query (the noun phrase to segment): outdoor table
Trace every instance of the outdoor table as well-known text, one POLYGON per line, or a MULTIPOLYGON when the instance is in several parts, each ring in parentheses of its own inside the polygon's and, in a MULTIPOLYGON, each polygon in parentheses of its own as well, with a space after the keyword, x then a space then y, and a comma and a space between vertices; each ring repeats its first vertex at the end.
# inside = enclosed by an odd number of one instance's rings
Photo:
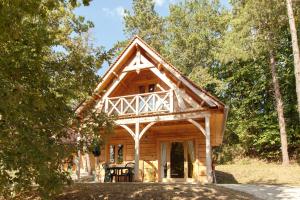
POLYGON ((115 177, 115 181, 118 182, 119 182, 120 179, 119 178, 123 176, 123 177, 127 177, 130 179, 127 181, 131 182, 132 180, 132 176, 133 172, 132 174, 133 169, 132 167, 124 166, 110 166, 106 168, 106 172, 105 173, 107 177, 107 173, 109 173, 111 177, 111 181, 110 179, 111 183, 114 176, 115 177), (122 173, 124 171, 122 170, 127 170, 127 173, 126 174, 122 173), (113 173, 110 172, 113 171, 113 173))

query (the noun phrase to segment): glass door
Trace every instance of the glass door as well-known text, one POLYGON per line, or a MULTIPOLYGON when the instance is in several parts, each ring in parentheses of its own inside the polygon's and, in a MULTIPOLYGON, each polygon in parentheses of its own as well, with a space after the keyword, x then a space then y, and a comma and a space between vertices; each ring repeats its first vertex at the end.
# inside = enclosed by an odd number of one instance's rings
POLYGON ((167 143, 161 143, 161 167, 160 165, 161 173, 161 178, 167 178, 167 143))
POLYGON ((160 145, 160 175, 161 179, 166 179, 164 178, 171 179, 169 178, 178 179, 184 179, 193 178, 194 176, 194 169, 195 155, 194 142, 191 140, 185 141, 177 141, 161 142, 160 145))
POLYGON ((171 174, 171 178, 184 178, 184 143, 182 142, 172 142, 171 145, 170 154, 171 174))

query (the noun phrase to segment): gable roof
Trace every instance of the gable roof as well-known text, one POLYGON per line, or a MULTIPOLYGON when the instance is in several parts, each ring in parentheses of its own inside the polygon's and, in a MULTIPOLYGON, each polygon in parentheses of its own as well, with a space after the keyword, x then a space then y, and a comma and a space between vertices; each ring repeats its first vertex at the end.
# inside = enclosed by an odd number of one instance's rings
POLYGON ((101 98, 101 92, 116 76, 116 71, 120 70, 125 62, 127 61, 128 57, 131 53, 135 51, 137 46, 142 49, 146 52, 164 68, 164 70, 168 71, 170 75, 171 75, 198 96, 208 104, 212 108, 224 108, 226 105, 217 98, 202 88, 193 83, 191 80, 186 77, 175 67, 167 61, 155 50, 143 40, 138 36, 134 36, 132 39, 116 59, 111 65, 104 75, 101 82, 99 83, 94 91, 92 98, 82 103, 76 110, 77 113, 80 113, 87 105, 100 98, 101 98))

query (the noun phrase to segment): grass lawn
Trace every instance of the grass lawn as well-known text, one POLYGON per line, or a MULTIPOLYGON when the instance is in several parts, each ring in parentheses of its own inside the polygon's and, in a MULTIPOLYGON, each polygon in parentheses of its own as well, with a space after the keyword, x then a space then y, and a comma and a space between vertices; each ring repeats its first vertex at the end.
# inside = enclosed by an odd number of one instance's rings
POLYGON ((258 199, 250 195, 242 192, 234 191, 230 189, 225 188, 214 185, 184 184, 170 184, 148 183, 77 183, 72 186, 65 189, 63 193, 56 198, 56 200, 73 200, 77 199, 84 200, 104 199, 111 200, 137 199, 150 200, 169 200, 186 200, 190 199, 197 200, 199 199, 204 200, 232 200, 236 199, 245 200, 254 200, 258 199))
POLYGON ((258 160, 252 159, 243 159, 234 162, 233 164, 219 165, 216 166, 217 176, 217 183, 238 183, 261 184, 270 184, 291 185, 295 185, 300 186, 300 164, 292 164, 286 168, 280 164, 274 163, 269 163, 258 160))

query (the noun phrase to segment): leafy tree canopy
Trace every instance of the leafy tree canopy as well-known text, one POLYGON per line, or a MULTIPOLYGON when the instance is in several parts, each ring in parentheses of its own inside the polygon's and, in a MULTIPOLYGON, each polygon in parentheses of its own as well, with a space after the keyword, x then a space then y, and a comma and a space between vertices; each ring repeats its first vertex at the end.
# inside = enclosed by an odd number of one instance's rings
MULTIPOLYGON (((76 1, 52 0, 37 1, 33 0, 22 1, 18 0, 0 1, 0 48, 0 139, 0 196, 3 195, 6 199, 23 195, 31 191, 31 185, 35 185, 39 194, 44 198, 52 197, 62 185, 68 181, 68 176, 62 169, 62 161, 72 153, 71 145, 62 142, 69 137, 71 128, 76 127, 76 117, 74 111, 77 104, 90 94, 98 79, 96 72, 104 60, 102 48, 95 48, 87 42, 87 31, 94 25, 73 13, 74 8, 80 4, 76 1)), ((110 124, 110 120, 104 115, 98 114, 98 124, 94 126, 88 125, 89 131, 102 128, 110 124)), ((93 132, 92 137, 100 133, 93 132)), ((84 0, 85 5, 90 1, 84 0)))
MULTIPOLYGON (((300 134, 296 107, 295 82, 293 75, 293 69, 290 37, 288 31, 288 22, 285 1, 277 1, 270 4, 270 1, 238 0, 231 1, 231 8, 227 9, 221 6, 219 1, 198 0, 184 1, 170 5, 169 10, 169 16, 160 17, 154 8, 152 1, 133 0, 133 12, 125 19, 125 32, 130 36, 138 34, 152 44, 159 44, 156 49, 185 75, 189 77, 196 83, 219 97, 229 106, 230 110, 223 146, 218 150, 219 155, 219 161, 227 161, 236 156, 255 156, 262 158, 279 160, 280 156, 280 135, 271 76, 269 67, 270 63, 268 50, 272 49, 275 53, 277 73, 284 102, 284 114, 286 122, 290 154, 295 156, 299 154, 300 134), (157 20, 145 20, 144 16, 150 16, 157 20), (154 31, 159 27, 164 31, 158 32, 154 31)), ((299 9, 295 8, 295 22, 299 24, 299 9)))

